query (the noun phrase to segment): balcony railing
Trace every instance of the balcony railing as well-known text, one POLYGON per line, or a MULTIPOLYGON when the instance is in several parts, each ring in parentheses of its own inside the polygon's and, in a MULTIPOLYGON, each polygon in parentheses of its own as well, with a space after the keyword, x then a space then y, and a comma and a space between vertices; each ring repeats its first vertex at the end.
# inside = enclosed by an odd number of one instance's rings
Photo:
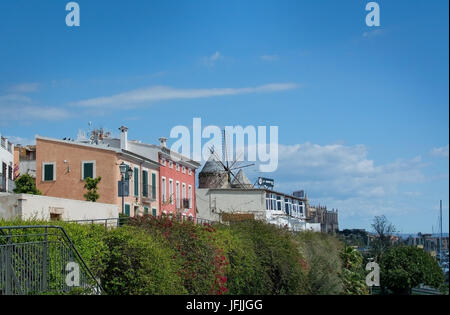
POLYGON ((156 200, 156 190, 155 188, 154 190, 152 185, 147 185, 142 187, 141 197, 143 201, 144 202, 148 202, 148 203, 156 200))

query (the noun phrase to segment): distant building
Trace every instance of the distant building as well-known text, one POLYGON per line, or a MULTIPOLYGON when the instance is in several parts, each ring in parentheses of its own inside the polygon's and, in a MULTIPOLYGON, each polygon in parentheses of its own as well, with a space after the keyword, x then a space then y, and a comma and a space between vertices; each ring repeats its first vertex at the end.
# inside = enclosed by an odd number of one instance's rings
POLYGON ((14 179, 21 175, 27 174, 36 179, 36 145, 28 145, 24 146, 20 145, 16 145, 14 149, 14 163, 15 167, 14 172, 14 179))
POLYGON ((205 164, 199 175, 199 187, 197 190, 197 205, 199 217, 210 220, 223 222, 236 220, 249 219, 261 220, 297 231, 304 230, 309 230, 320 231, 320 224, 316 223, 310 223, 306 221, 307 209, 307 199, 304 197, 299 197, 265 188, 254 188, 241 168, 235 179, 229 179, 228 174, 221 165, 215 158, 211 157, 205 164))
MULTIPOLYGON (((410 235, 406 240, 406 244, 410 246, 415 246, 424 249, 425 251, 435 255, 439 252, 439 237, 435 235, 418 233, 416 236, 410 235)), ((442 237, 442 251, 449 251, 449 237, 442 237)))
POLYGON ((9 141, 6 137, 3 137, 0 133, 0 192, 12 192, 15 187, 14 181, 14 144, 9 141))
POLYGON ((321 227, 321 231, 324 233, 335 233, 339 231, 338 214, 338 210, 328 210, 326 206, 308 206, 308 222, 313 223, 319 223, 321 227))

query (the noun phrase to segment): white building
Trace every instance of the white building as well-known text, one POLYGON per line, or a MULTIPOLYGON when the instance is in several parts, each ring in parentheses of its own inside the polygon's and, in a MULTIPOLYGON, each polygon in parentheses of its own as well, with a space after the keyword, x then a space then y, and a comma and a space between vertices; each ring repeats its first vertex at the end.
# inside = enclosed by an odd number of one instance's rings
MULTIPOLYGON (((89 220, 95 220, 112 219, 117 218, 118 209, 117 205, 60 198, 37 195, 4 193, 0 193, 0 219, 9 220, 17 219, 28 220, 36 219, 37 220, 51 221, 56 220, 60 221, 89 220)), ((110 220, 106 223, 112 226, 118 223, 114 220, 110 220)))
POLYGON ((8 139, 4 137, 0 133, 0 192, 11 192, 15 188, 13 180, 14 166, 14 146, 8 139))
POLYGON ((234 216, 239 216, 244 215, 249 218, 260 220, 296 231, 310 230, 320 232, 320 223, 310 223, 306 222, 306 200, 267 189, 251 188, 253 189, 237 188, 230 188, 226 189, 222 188, 215 189, 211 188, 198 188, 196 193, 197 203, 198 217, 204 219, 222 222, 227 221, 234 216))

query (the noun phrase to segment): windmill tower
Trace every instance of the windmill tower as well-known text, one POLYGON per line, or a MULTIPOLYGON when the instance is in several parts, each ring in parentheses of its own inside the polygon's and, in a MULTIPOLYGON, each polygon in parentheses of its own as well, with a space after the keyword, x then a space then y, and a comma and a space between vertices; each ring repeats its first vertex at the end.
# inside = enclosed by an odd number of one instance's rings
POLYGON ((233 188, 242 188, 244 189, 253 188, 253 185, 252 185, 243 171, 243 168, 252 166, 255 164, 250 164, 241 166, 237 158, 230 162, 228 155, 225 130, 222 130, 222 157, 219 156, 212 146, 210 149, 210 157, 199 174, 199 188, 216 188, 220 189, 233 188), (238 170, 240 171, 236 174, 234 172, 238 170))

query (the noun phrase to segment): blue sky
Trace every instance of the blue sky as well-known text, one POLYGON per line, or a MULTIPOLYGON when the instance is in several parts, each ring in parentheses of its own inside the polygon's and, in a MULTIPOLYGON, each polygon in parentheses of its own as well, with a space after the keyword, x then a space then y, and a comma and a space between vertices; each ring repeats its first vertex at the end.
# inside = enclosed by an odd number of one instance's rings
MULTIPOLYGON (((81 11, 81 27, 69 28, 65 23, 67 1, 59 0, 26 1, 22 0, 1 0, 0 5, 0 132, 21 143, 30 142, 36 134, 58 138, 75 137, 78 129, 87 129, 88 122, 115 131, 122 123, 130 127, 130 137, 153 143, 177 125, 191 126, 193 117, 201 117, 204 125, 279 125, 280 167, 271 177, 275 178, 278 189, 288 192, 306 188, 312 201, 340 209, 341 228, 369 228, 374 215, 384 214, 404 233, 432 230, 437 221, 439 199, 444 199, 444 229, 448 232, 449 170, 449 41, 448 0, 379 1, 381 12, 381 27, 369 28, 365 23, 367 1, 232 0, 96 1, 78 0, 81 11), (132 100, 143 91, 154 96, 138 102, 132 100), (210 92, 225 88, 231 89, 212 97, 210 92)), ((249 170, 251 176, 258 176, 255 170, 249 170)))

